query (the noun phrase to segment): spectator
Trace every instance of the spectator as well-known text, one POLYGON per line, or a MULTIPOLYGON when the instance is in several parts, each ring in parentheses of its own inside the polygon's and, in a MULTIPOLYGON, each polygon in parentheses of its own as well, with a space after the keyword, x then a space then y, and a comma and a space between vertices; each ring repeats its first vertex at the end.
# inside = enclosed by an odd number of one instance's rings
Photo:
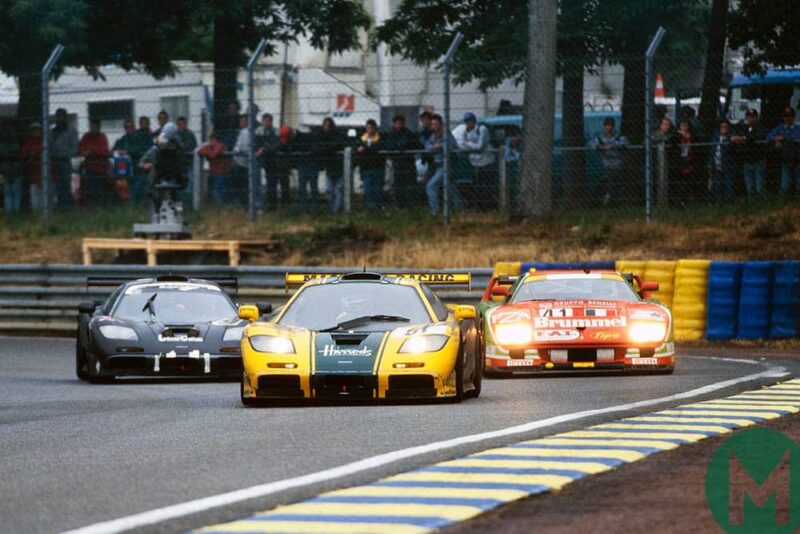
MULTIPOLYGON (((278 144, 278 134, 276 129, 273 125, 273 116, 268 113, 264 113, 261 118, 261 125, 256 129, 255 134, 254 148, 256 152, 256 157, 268 180, 270 173, 274 173, 275 157, 278 144)), ((262 182, 261 184, 260 173, 257 182, 257 205, 263 205, 262 182)))
POLYGON ((235 100, 228 103, 225 115, 220 122, 221 123, 218 135, 219 140, 225 144, 229 148, 234 146, 238 138, 240 121, 240 104, 235 100))
POLYGON ((106 205, 117 196, 109 183, 109 162, 110 152, 108 140, 105 134, 101 132, 101 124, 99 119, 91 118, 89 131, 81 137, 78 147, 78 152, 84 159, 81 186, 82 197, 90 204, 106 205))
POLYGON ((726 119, 721 121, 718 129, 713 132, 712 137, 713 146, 711 147, 710 164, 712 179, 714 199, 717 204, 728 204, 733 200, 734 192, 735 167, 733 155, 731 148, 731 138, 730 134, 731 126, 729 121, 726 119))
POLYGON ((421 148, 415 136, 406 126, 405 117, 401 115, 396 115, 393 120, 392 129, 386 134, 385 145, 386 150, 401 153, 389 155, 393 163, 393 185, 394 201, 398 204, 409 206, 417 205, 421 200, 421 192, 416 179, 415 155, 408 152, 421 148))
POLYGON ((309 193, 310 191, 311 207, 318 207, 319 203, 319 171, 316 159, 313 154, 313 148, 318 142, 315 132, 307 132, 295 131, 292 150, 294 154, 295 167, 298 173, 299 195, 299 202, 304 207, 308 206, 309 193))
POLYGON ((44 207, 44 194, 42 180, 42 151, 43 147, 42 128, 40 123, 35 122, 30 124, 28 134, 22 142, 20 149, 20 154, 22 158, 24 178, 29 187, 29 191, 31 207, 33 211, 41 211, 44 207))
MULTIPOLYGON (((420 154, 415 159, 415 163, 417 175, 417 181, 423 184, 430 175, 433 164, 430 156, 426 154, 420 154)), ((429 111, 424 111, 420 116, 420 133, 418 137, 419 147, 425 147, 432 133, 431 125, 432 115, 429 111)))
POLYGON ((596 198, 601 198, 604 205, 608 205, 612 196, 618 201, 624 196, 624 181, 625 160, 623 150, 630 145, 628 138, 615 130, 615 119, 607 116, 603 121, 603 132, 593 137, 589 143, 589 148, 599 152, 605 174, 605 178, 599 185, 598 189, 595 193, 596 198))
POLYGON ((211 185, 211 196, 217 206, 223 206, 227 204, 228 198, 227 183, 229 178, 231 167, 231 162, 230 158, 226 153, 228 149, 223 142, 221 142, 214 131, 209 136, 209 142, 200 148, 198 153, 201 157, 205 157, 209 163, 209 181, 211 185))
POLYGON ((157 116, 158 127, 152 134, 154 141, 158 138, 162 132, 164 127, 169 121, 169 116, 167 112, 162 109, 157 116))
POLYGON ((378 130, 376 120, 370 119, 365 123, 366 130, 361 136, 356 146, 357 159, 364 187, 364 198, 366 206, 370 209, 382 209, 382 193, 384 177, 384 158, 379 152, 384 149, 384 141, 378 130))
MULTIPOLYGON (((673 127, 673 121, 667 117, 663 117, 659 124, 658 130, 654 131, 651 137, 656 149, 656 158, 655 162, 656 166, 658 189, 659 194, 663 192, 666 197, 669 190, 669 185, 671 174, 675 172, 677 165, 676 157, 677 153, 677 137, 673 127)), ((659 198, 659 203, 666 203, 667 198, 659 198)))
POLYGON ((516 126, 509 126, 506 133, 506 139, 504 145, 504 158, 506 162, 507 189, 508 193, 509 205, 516 209, 515 205, 519 190, 519 165, 522 155, 523 145, 523 141, 521 129, 516 126))
POLYGON ((134 125, 132 121, 128 120, 124 122, 125 134, 116 141, 112 149, 114 151, 119 151, 124 149, 126 153, 130 158, 132 162, 137 164, 130 169, 132 171, 128 179, 128 191, 131 205, 136 205, 140 204, 144 189, 145 179, 138 163, 141 159, 153 145, 152 138, 152 134, 149 127, 149 118, 140 116, 139 121, 140 129, 134 129, 134 125))
POLYGON ((130 184, 133 174, 133 161, 124 148, 120 148, 112 151, 112 157, 111 172, 114 180, 117 193, 120 199, 127 203, 130 199, 130 184))
MULTIPOLYGON (((440 205, 439 196, 439 189, 443 186, 444 176, 444 165, 445 157, 443 141, 445 135, 449 135, 448 144, 450 148, 456 148, 456 142, 451 132, 445 131, 442 118, 439 114, 434 114, 431 121, 432 133, 425 146, 425 149, 433 152, 432 163, 432 174, 426 186, 426 192, 430 211, 434 216, 438 213, 440 205)), ((455 208, 460 210, 462 206, 461 197, 453 181, 449 181, 449 185, 448 189, 449 193, 450 201, 455 208)), ((447 155, 452 158, 452 154, 447 155)))
POLYGON ((331 211, 336 214, 342 209, 344 188, 343 171, 343 159, 340 153, 344 145, 344 141, 336 128, 334 120, 327 116, 322 123, 322 127, 315 146, 315 158, 318 168, 325 171, 326 177, 327 190, 329 197, 331 211))
POLYGON ((20 141, 13 122, 8 120, 0 122, 0 178, 3 182, 4 210, 7 215, 21 212, 24 185, 23 170, 20 165, 20 141))
POLYGON ((681 187, 681 196, 684 200, 696 200, 699 195, 699 182, 696 171, 696 153, 694 145, 695 141, 690 120, 686 119, 682 119, 679 124, 678 131, 678 180, 677 186, 681 187))
POLYGON ((781 160, 781 193, 790 193, 794 182, 796 192, 800 192, 800 125, 794 124, 795 112, 791 106, 785 106, 782 117, 785 123, 779 125, 768 134, 767 140, 773 144, 775 150, 779 153, 781 160))
POLYGON ((495 168, 495 156, 491 151, 489 130, 484 124, 478 125, 474 114, 469 112, 464 115, 464 123, 465 127, 462 148, 469 152, 468 157, 471 168, 472 185, 469 189, 469 204, 483 210, 497 208, 497 188, 495 168))
POLYGON ((248 202, 249 182, 249 158, 252 146, 248 124, 248 114, 241 114, 239 117, 239 128, 237 137, 233 149, 233 163, 231 173, 232 196, 235 204, 241 206, 247 206, 248 202))
MULTIPOLYGON (((143 159, 143 167, 150 172, 150 193, 155 211, 159 211, 158 197, 155 193, 155 187, 164 182, 177 184, 181 188, 186 187, 187 179, 185 172, 186 167, 185 158, 185 153, 182 146, 177 139, 177 126, 173 123, 167 123, 161 129, 161 133, 156 140, 157 145, 147 153, 143 159)), ((177 194, 172 200, 177 200, 177 194)))
POLYGON ((71 186, 73 169, 72 160, 78 153, 78 132, 67 123, 67 111, 63 108, 58 108, 55 114, 55 123, 50 131, 50 155, 56 181, 55 193, 59 207, 63 209, 74 205, 74 199, 72 195, 71 186))
POLYGON ((419 118, 420 124, 419 145, 424 146, 432 134, 433 133, 431 124, 433 115, 428 111, 424 111, 419 118))
POLYGON ((740 127, 736 135, 731 136, 731 141, 739 147, 738 154, 742 162, 742 167, 748 199, 764 193, 766 161, 765 145, 763 143, 767 136, 767 131, 760 123, 757 110, 751 108, 746 113, 745 124, 740 127))
POLYGON ((184 159, 186 166, 187 185, 182 195, 182 198, 185 209, 192 205, 192 194, 194 189, 193 170, 193 155, 198 146, 197 138, 194 132, 188 128, 188 119, 184 116, 179 116, 176 121, 177 133, 177 141, 182 146, 184 153, 184 159))
POLYGON ((275 210, 278 206, 278 189, 280 186, 280 200, 284 205, 288 205, 291 201, 289 182, 290 175, 292 170, 295 166, 296 157, 293 153, 295 148, 294 143, 294 131, 289 126, 282 126, 278 132, 278 143, 274 159, 273 172, 267 175, 266 205, 275 210))

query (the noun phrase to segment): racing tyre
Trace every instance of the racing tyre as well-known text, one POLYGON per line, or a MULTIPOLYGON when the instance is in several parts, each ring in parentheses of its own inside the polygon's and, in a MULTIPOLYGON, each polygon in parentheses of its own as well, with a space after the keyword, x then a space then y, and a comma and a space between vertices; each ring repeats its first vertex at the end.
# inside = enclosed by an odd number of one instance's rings
POLYGON ((240 396, 242 404, 247 407, 254 407, 259 405, 258 400, 244 396, 244 377, 240 381, 240 396))
POLYGON ((88 382, 92 384, 109 384, 113 382, 115 378, 113 375, 109 376, 101 376, 94 371, 93 370, 93 366, 91 364, 91 359, 84 349, 83 353, 84 355, 84 364, 87 369, 86 374, 88 382))
POLYGON ((83 381, 90 381, 90 377, 87 366, 85 350, 79 344, 76 350, 76 374, 79 379, 83 381))
POLYGON ((463 342, 457 356, 456 367, 455 371, 456 377, 456 393, 452 400, 453 403, 460 403, 464 398, 464 357, 463 342))
POLYGON ((476 337, 472 353, 475 359, 475 370, 472 379, 473 389, 465 393, 465 397, 470 398, 476 398, 480 396, 482 389, 482 382, 485 364, 485 349, 482 336, 476 324, 476 337))

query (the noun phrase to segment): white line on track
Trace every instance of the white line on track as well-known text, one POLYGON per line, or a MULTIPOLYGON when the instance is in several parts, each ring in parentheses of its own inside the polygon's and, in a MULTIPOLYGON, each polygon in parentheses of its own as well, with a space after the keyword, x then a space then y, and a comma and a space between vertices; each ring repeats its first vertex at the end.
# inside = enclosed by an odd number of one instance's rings
MULTIPOLYGON (((768 378, 778 379, 789 374, 784 367, 770 365, 763 362, 757 362, 768 367, 766 371, 711 384, 692 390, 668 396, 609 407, 566 414, 503 429, 459 437, 382 454, 310 474, 263 484, 160 508, 68 531, 63 534, 105 534, 116 533, 202 512, 212 509, 270 495, 292 489, 330 481, 391 464, 403 460, 464 445, 510 436, 599 415, 626 411, 700 396, 745 382, 768 378)), ((736 362, 752 362, 752 360, 727 359, 736 362)))

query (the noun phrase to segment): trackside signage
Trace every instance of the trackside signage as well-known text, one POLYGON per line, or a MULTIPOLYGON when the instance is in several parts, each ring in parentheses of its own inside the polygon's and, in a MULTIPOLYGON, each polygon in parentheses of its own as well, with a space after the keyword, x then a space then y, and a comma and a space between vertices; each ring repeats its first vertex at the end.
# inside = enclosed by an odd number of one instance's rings
POLYGON ((737 433, 723 443, 714 455, 708 467, 705 481, 708 506, 717 523, 728 533, 787 533, 796 532, 800 526, 800 446, 786 435, 768 428, 755 428, 737 433))
MULTIPOLYGON (((409 273, 387 274, 385 276, 394 278, 405 279, 412 279, 424 284, 457 285, 471 285, 471 273, 409 273)), ((333 278, 341 275, 326 273, 286 273, 285 278, 286 286, 301 285, 309 281, 318 279, 333 278)))

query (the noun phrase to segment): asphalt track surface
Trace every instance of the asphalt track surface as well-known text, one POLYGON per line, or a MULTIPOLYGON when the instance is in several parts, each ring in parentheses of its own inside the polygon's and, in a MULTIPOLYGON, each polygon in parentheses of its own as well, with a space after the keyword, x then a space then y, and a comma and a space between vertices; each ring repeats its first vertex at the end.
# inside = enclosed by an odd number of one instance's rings
MULTIPOLYGON (((250 409, 240 406, 237 384, 196 381, 126 380, 110 385, 88 385, 74 377, 74 340, 0 338, 0 533, 64 531, 261 484, 314 473, 376 455, 477 433, 492 431, 557 416, 673 395, 716 383, 759 373, 772 365, 785 367, 791 375, 800 375, 800 367, 794 361, 755 361, 682 357, 673 376, 581 376, 486 380, 482 397, 459 404, 330 405, 250 409)), ((653 407, 625 412, 610 413, 407 458, 340 479, 304 486, 139 528, 149 532, 178 532, 236 518, 280 504, 307 498, 324 491, 370 480, 478 450, 615 419, 653 407)), ((695 399, 717 397, 777 380, 765 377, 757 381, 743 382, 695 399)))

